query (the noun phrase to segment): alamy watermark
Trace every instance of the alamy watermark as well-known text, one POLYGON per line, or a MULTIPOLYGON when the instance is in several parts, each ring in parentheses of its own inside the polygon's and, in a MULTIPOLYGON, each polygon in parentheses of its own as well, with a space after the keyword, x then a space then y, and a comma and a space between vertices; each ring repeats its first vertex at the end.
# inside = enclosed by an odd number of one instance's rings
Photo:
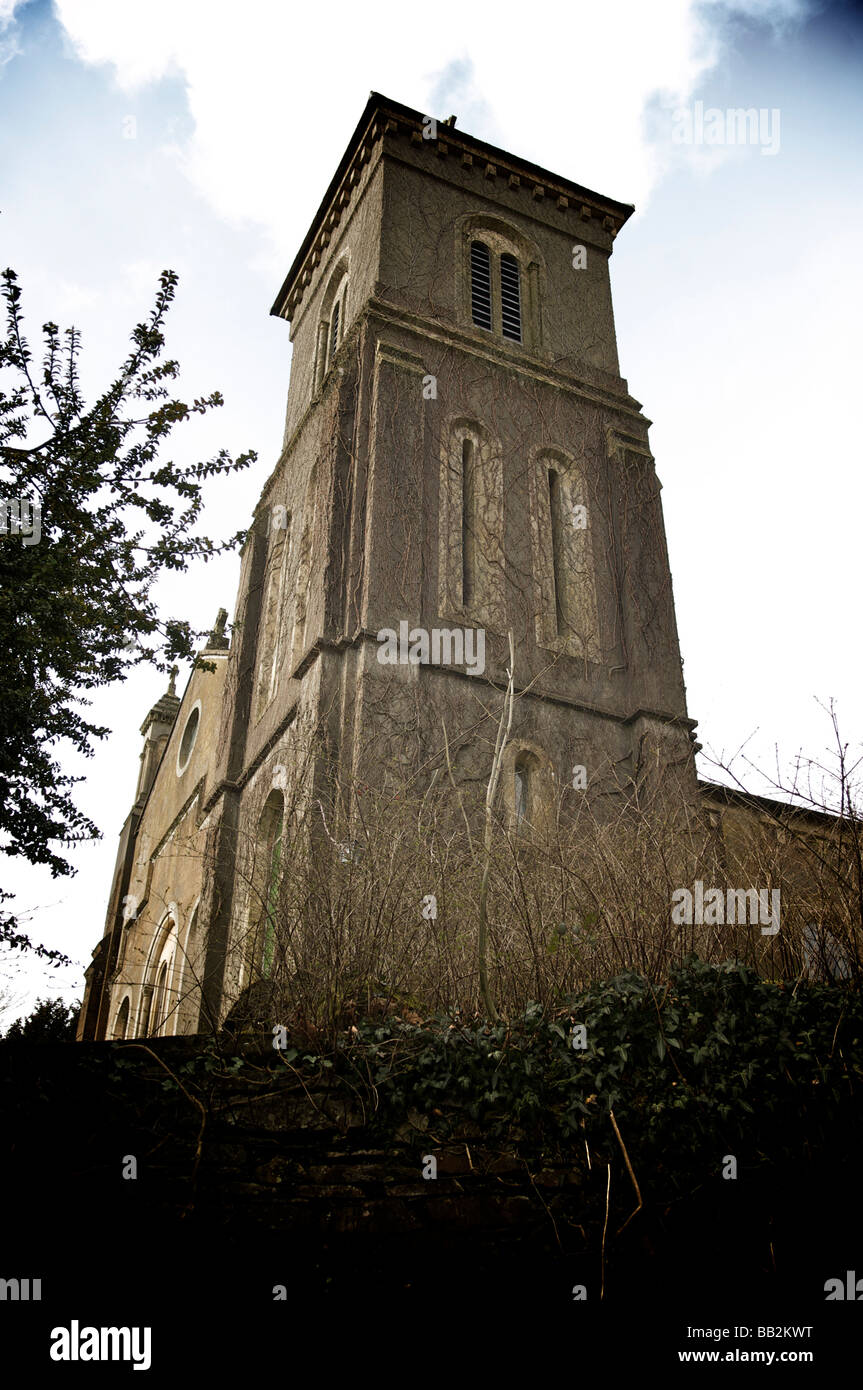
POLYGON ((696 101, 693 107, 680 108, 674 111, 672 119, 672 141, 677 144, 720 146, 746 145, 761 146, 761 155, 776 155, 780 147, 780 110, 776 108, 728 108, 724 110, 712 107, 705 109, 703 101, 696 101))
POLYGON ((410 629, 408 621, 401 620, 397 634, 393 628, 382 628, 376 635, 380 646, 376 655, 381 664, 421 664, 465 666, 470 674, 482 675, 485 668, 485 629, 475 629, 410 629))
POLYGON ((149 1369, 151 1364, 151 1329, 134 1327, 80 1327, 78 1320, 72 1320, 70 1327, 55 1327, 51 1332, 50 1358, 55 1361, 132 1361, 134 1371, 149 1369))
POLYGON ((6 500, 0 499, 0 534, 21 535, 25 546, 38 544, 41 538, 41 508, 39 504, 27 499, 14 498, 6 500))
POLYGON ((863 1301, 863 1278, 858 1278, 855 1271, 846 1271, 844 1281, 840 1278, 832 1278, 827 1280, 824 1285, 825 1295, 825 1301, 863 1301))
POLYGON ((41 1289, 42 1282, 41 1278, 0 1278, 0 1301, 40 1301, 42 1296, 41 1289))
POLYGON ((761 924, 761 935, 769 936, 779 932, 780 889, 750 889, 745 890, 710 888, 705 891, 703 881, 695 880, 693 892, 686 888, 676 889, 672 894, 672 906, 671 919, 674 924, 707 925, 761 924))

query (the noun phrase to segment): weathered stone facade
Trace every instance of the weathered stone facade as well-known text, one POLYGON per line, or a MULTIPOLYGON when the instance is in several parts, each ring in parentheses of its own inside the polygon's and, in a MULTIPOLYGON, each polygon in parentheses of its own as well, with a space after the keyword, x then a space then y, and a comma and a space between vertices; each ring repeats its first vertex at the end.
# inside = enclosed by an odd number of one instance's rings
POLYGON ((444 722, 465 784, 484 780, 513 639, 518 707, 504 766, 503 797, 516 799, 516 762, 523 753, 538 791, 566 786, 576 764, 596 779, 674 770, 678 786, 695 795, 693 721, 688 718, 659 492, 644 414, 619 373, 609 275, 613 241, 632 209, 373 94, 272 310, 290 322, 294 347, 283 451, 263 490, 245 551, 229 651, 217 631, 205 654, 215 671, 194 670, 181 701, 167 696, 148 717, 142 778, 120 849, 105 933, 89 971, 81 1037, 193 1032, 217 1026, 244 983, 247 930, 277 858, 285 796, 300 785, 324 797, 333 778, 375 780, 386 768, 421 768, 439 749, 444 722), (444 634, 449 659, 381 663, 380 631, 444 634), (247 861, 249 846, 263 846, 265 868, 247 861))

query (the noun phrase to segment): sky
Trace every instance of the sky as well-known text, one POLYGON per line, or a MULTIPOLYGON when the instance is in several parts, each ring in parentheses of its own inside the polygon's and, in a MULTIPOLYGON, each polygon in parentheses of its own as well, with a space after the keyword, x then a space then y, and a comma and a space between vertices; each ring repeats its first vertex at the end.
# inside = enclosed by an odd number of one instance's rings
MULTIPOLYGON (((181 361, 187 398, 218 388, 226 405, 177 433, 177 460, 255 447, 260 458, 252 470, 209 485, 202 529, 214 539, 245 525, 280 451, 290 360, 289 326, 268 312, 372 89, 442 119, 455 112, 460 129, 637 208, 615 243, 611 269, 621 371, 648 418, 662 494, 690 716, 699 721, 701 775, 720 778, 712 760, 729 760, 752 791, 768 789, 760 770, 790 769, 798 752, 822 761, 833 737, 825 706, 834 699, 845 741, 859 750, 858 549, 863 488, 853 402, 860 397, 863 5, 822 0, 605 0, 535 1, 517 23, 491 23, 487 0, 428 6, 399 3, 289 5, 263 0, 0 0, 0 259, 18 272, 32 345, 46 319, 78 326, 84 339, 83 384, 94 395, 112 376, 166 266, 178 271, 181 285, 168 322, 168 352, 181 361), (755 139, 732 145, 725 113, 741 107, 761 113, 755 139)), ((15 953, 0 957, 0 1027, 29 1010, 37 997, 80 998, 89 955, 101 936, 119 833, 134 796, 144 715, 164 691, 164 678, 150 669, 93 698, 92 716, 112 731, 85 764, 64 755, 64 766, 85 776, 76 797, 104 837, 74 850, 75 877, 61 880, 19 862, 3 868, 32 938, 68 952, 75 965, 56 969, 15 953)), ((163 610, 209 628, 220 605, 233 612, 240 563, 233 555, 167 579, 158 590, 163 610)))

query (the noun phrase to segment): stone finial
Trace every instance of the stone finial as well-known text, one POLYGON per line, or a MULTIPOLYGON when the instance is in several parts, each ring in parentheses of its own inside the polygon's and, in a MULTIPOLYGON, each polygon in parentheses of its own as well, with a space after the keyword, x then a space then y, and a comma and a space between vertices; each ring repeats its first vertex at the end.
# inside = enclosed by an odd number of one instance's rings
POLYGON ((229 646, 229 640, 224 633, 228 616, 226 609, 220 608, 208 639, 207 650, 226 650, 229 646))
POLYGON ((176 693, 176 680, 178 672, 178 666, 172 666, 169 670, 170 681, 168 691, 164 693, 148 713, 141 727, 141 734, 145 736, 153 725, 164 726, 168 729, 172 726, 180 706, 181 702, 176 693))

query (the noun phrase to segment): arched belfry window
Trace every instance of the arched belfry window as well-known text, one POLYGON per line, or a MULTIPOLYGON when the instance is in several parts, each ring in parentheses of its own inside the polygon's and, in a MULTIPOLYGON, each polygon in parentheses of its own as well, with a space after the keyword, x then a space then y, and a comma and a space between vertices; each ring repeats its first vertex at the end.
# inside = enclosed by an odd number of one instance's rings
POLYGON ((535 351, 541 346, 540 290, 544 281, 544 267, 538 250, 532 241, 516 228, 493 216, 472 215, 462 221, 457 234, 460 244, 457 262, 462 283, 459 298, 462 313, 473 326, 501 340, 523 345, 535 351))
POLYGON ((503 336, 517 342, 522 342, 521 297, 520 268, 517 259, 508 253, 503 253, 500 258, 501 330, 503 336))
POLYGON ((491 264, 489 247, 483 242, 474 241, 471 245, 471 305, 473 322, 478 326, 490 331, 492 326, 491 264))

